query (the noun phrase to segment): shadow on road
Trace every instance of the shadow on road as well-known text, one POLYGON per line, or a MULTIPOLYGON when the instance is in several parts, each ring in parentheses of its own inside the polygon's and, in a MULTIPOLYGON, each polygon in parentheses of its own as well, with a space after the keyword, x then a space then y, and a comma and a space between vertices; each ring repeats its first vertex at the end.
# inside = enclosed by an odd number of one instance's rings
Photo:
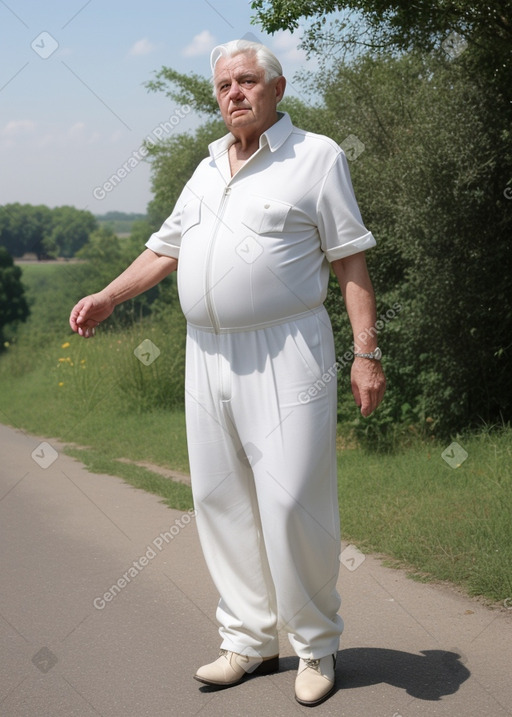
MULTIPOLYGON (((338 690, 344 690, 365 687, 385 683, 404 690, 413 697, 424 700, 437 701, 443 697, 457 692, 459 688, 471 675, 470 671, 461 661, 461 655, 454 652, 442 650, 423 650, 420 655, 391 649, 364 647, 344 649, 337 653, 336 680, 338 690)), ((298 658, 289 657, 280 659, 280 671, 297 670, 298 658)))
POLYGON ((343 650, 338 653, 337 670, 339 687, 345 689, 368 686, 384 682, 403 689, 410 695, 422 700, 438 700, 442 697, 457 692, 462 683, 468 679, 471 673, 461 661, 461 654, 442 650, 422 650, 420 655, 390 649, 363 647, 343 650))

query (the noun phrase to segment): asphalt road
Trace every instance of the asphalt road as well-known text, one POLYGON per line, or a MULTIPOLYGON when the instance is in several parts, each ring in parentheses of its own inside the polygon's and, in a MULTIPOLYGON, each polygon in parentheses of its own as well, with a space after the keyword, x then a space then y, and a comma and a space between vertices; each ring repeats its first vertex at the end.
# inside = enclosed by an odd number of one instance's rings
MULTIPOLYGON (((27 435, 0 425, 0 715, 8 717, 158 717, 167 715, 250 716, 311 714, 311 709, 297 705, 292 694, 297 661, 284 635, 281 641, 281 668, 279 674, 251 678, 225 691, 207 688, 191 678, 197 666, 216 658, 219 644, 215 615, 217 597, 200 552, 193 515, 166 508, 157 497, 135 489, 115 477, 90 474, 80 463, 63 454, 58 442, 27 435)), ((375 556, 363 556, 345 544, 339 582, 345 628, 338 655, 336 692, 328 701, 314 709, 314 714, 353 717, 512 716, 512 599, 501 608, 491 609, 446 587, 415 583, 399 571, 384 567, 375 556)))

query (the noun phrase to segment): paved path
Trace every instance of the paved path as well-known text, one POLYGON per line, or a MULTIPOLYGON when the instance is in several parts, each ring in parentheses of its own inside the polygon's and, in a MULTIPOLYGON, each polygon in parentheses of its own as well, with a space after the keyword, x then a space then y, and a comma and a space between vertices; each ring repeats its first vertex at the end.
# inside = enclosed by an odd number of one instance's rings
MULTIPOLYGON (((0 425, 0 715, 7 717, 157 717, 171 715, 287 716, 313 713, 293 700, 293 685, 297 662, 285 637, 282 641, 281 672, 275 675, 250 679, 228 690, 213 690, 191 679, 197 666, 217 656, 218 638, 214 617, 217 598, 200 553, 193 516, 166 508, 157 497, 133 488, 116 478, 88 473, 80 463, 62 453, 59 446, 0 425)), ((471 717, 512 715, 512 610, 487 608, 446 588, 415 583, 398 571, 383 567, 378 559, 368 556, 355 570, 341 565, 339 589, 343 597, 342 613, 346 623, 337 665, 338 690, 331 699, 314 709, 314 714, 353 717, 471 717)), ((357 554, 346 562, 353 569, 357 562, 357 554)))

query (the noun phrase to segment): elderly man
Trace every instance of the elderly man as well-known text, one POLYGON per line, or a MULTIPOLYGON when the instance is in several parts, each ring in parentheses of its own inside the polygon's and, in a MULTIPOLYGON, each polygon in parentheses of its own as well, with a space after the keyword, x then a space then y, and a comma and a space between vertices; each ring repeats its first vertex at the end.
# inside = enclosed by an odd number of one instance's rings
MULTIPOLYGON (((149 238, 145 252, 103 291, 80 300, 70 315, 71 328, 86 338, 123 301, 146 290, 177 268, 180 303, 187 319, 186 416, 192 482, 198 530, 207 565, 220 595, 217 613, 222 641, 219 658, 199 668, 194 678, 203 683, 224 687, 238 683, 249 673, 267 674, 278 669, 278 628, 285 630, 300 662, 295 684, 296 699, 303 705, 317 705, 333 692, 335 659, 344 622, 337 613, 341 602, 336 589, 340 548, 335 441, 336 416, 335 355, 331 326, 324 306, 330 265, 339 280, 355 338, 374 335, 375 300, 363 253, 376 243, 362 222, 355 199, 344 154, 333 140, 294 128, 288 114, 276 111, 286 85, 278 59, 264 46, 239 39, 213 49, 211 57, 214 91, 229 134, 210 145, 210 156, 199 164, 163 227, 149 238)), ((351 376, 354 398, 365 417, 381 402, 385 384, 378 348, 370 337, 363 354, 355 353, 351 376)))

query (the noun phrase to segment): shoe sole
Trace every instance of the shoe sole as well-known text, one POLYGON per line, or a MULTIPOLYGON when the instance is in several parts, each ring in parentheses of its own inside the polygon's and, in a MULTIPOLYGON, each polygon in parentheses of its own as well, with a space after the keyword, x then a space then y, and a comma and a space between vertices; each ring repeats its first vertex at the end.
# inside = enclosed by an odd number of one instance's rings
POLYGON ((192 677, 203 684, 219 687, 229 687, 238 684, 246 678, 255 675, 268 675, 279 671, 279 657, 277 656, 269 659, 264 659, 255 669, 250 672, 246 672, 237 680, 230 682, 217 682, 212 680, 208 680, 197 675, 197 674, 192 677))

